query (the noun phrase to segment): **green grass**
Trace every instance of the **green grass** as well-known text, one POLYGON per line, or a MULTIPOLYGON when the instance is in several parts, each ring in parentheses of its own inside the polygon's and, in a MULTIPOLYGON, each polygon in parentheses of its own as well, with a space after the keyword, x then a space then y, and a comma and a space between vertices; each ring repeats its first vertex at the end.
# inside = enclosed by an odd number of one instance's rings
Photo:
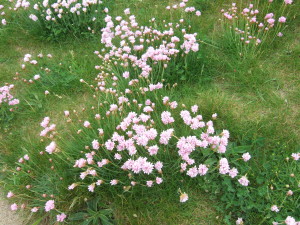
MULTIPOLYGON (((218 23, 216 19, 224 1, 219 0, 212 2, 195 0, 196 6, 202 10, 202 17, 192 22, 194 31, 199 33, 198 37, 205 42, 200 47, 199 61, 195 78, 191 81, 184 81, 179 84, 177 91, 171 94, 181 102, 187 105, 198 104, 203 115, 208 119, 215 111, 219 116, 219 126, 224 127, 230 131, 232 141, 242 145, 252 145, 253 154, 257 154, 257 158, 253 159, 255 164, 263 157, 267 162, 275 155, 289 156, 293 152, 297 152, 300 148, 300 106, 299 102, 300 94, 300 81, 299 77, 300 65, 299 25, 300 21, 298 12, 299 2, 292 6, 292 13, 295 17, 291 18, 283 38, 268 46, 261 56, 244 60, 236 57, 233 53, 227 52, 221 47, 226 45, 218 34, 219 30, 218 23), (258 147, 256 141, 264 139, 262 146, 258 147), (262 152, 257 153, 258 149, 262 152)), ((97 72, 93 67, 101 62, 92 52, 101 49, 100 36, 89 39, 69 39, 56 43, 43 41, 22 30, 18 32, 11 28, 0 32, 0 83, 12 83, 16 72, 20 70, 21 61, 25 54, 52 53, 54 60, 49 66, 56 66, 60 62, 73 65, 74 69, 64 75, 74 76, 74 81, 64 90, 53 90, 58 96, 53 95, 45 96, 42 88, 33 89, 36 96, 28 92, 24 97, 29 103, 20 106, 21 110, 14 115, 12 120, 1 124, 0 142, 1 150, 1 163, 4 168, 9 164, 15 162, 23 151, 20 147, 26 142, 28 148, 39 139, 38 135, 39 123, 46 115, 57 121, 63 121, 63 110, 76 108, 80 109, 89 100, 87 96, 90 91, 85 86, 76 81, 82 78, 88 81, 92 80, 97 72)), ((194 196, 187 205, 178 205, 176 187, 172 187, 161 193, 140 193, 136 196, 109 196, 106 201, 110 207, 114 209, 114 217, 119 224, 223 224, 221 219, 226 215, 216 209, 222 207, 217 198, 197 189, 190 189, 190 194, 194 196)), ((167 18, 179 16, 160 12, 161 6, 166 6, 167 2, 146 0, 142 1, 131 0, 129 1, 116 1, 116 5, 112 11, 113 15, 119 15, 124 8, 130 7, 141 23, 146 23, 151 17, 156 17, 158 21, 167 18)), ((262 165, 258 164, 258 170, 262 169, 262 165)), ((7 177, 4 172, 2 176, 7 177)))

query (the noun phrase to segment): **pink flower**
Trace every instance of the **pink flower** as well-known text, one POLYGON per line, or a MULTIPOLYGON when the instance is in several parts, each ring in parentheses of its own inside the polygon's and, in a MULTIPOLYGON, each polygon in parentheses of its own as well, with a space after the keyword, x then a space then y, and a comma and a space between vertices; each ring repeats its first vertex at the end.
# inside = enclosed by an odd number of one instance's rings
POLYGON ((284 0, 285 4, 292 4, 293 2, 293 0, 284 0))
POLYGON ((48 212, 56 207, 55 206, 54 200, 50 200, 46 202, 45 207, 45 211, 48 212))
POLYGON ((236 177, 238 173, 238 170, 235 168, 231 168, 233 169, 229 170, 229 176, 232 178, 236 177))
POLYGON ((276 35, 279 37, 282 37, 283 35, 284 34, 280 32, 276 35))
POLYGON ((246 162, 250 160, 251 159, 251 155, 247 152, 248 153, 244 153, 242 156, 243 160, 246 162))
POLYGON ((188 199, 188 194, 186 194, 185 192, 181 194, 180 197, 180 202, 186 202, 188 199))
POLYGON ((288 216, 285 221, 286 225, 296 225, 296 221, 293 217, 289 216, 288 216))
POLYGON ((163 163, 159 161, 157 162, 156 162, 154 166, 157 171, 161 171, 162 167, 163 167, 163 163))
POLYGON ((153 181, 147 181, 146 184, 148 187, 152 187, 153 183, 153 181))
POLYGON ((93 149, 98 150, 100 147, 98 140, 93 140, 92 144, 93 148, 93 149))
POLYGON ((161 118, 162 122, 166 125, 167 124, 173 123, 174 122, 174 118, 172 116, 171 118, 171 113, 166 111, 165 111, 161 113, 161 118))
POLYGON ((106 148, 111 151, 112 150, 114 149, 115 143, 113 141, 109 140, 108 139, 105 143, 106 148))
POLYGON ((110 184, 113 185, 117 185, 119 181, 115 179, 114 179, 110 181, 110 184))
POLYGON ((197 113, 199 107, 197 105, 193 105, 191 108, 191 110, 193 113, 197 113))
POLYGON ((32 212, 34 213, 38 211, 38 207, 34 207, 31 209, 31 213, 32 212))
POLYGON ((128 8, 127 7, 124 11, 125 14, 128 15, 130 14, 130 9, 128 8))
POLYGON ((8 22, 4 19, 1 20, 3 21, 1 21, 3 25, 6 25, 7 23, 8 22))
POLYGON ((195 178, 198 174, 198 170, 196 166, 195 166, 191 168, 187 171, 187 175, 193 178, 194 176, 195 178))
POLYGON ((90 122, 89 121, 85 121, 83 125, 85 125, 83 126, 87 128, 91 127, 90 122))
POLYGON ((159 149, 160 148, 156 145, 152 146, 151 145, 148 149, 149 154, 152 155, 156 155, 159 149))
POLYGON ((40 75, 36 75, 32 78, 35 80, 36 80, 40 79, 40 75))
POLYGON ((95 187, 95 183, 92 184, 88 186, 88 190, 91 192, 94 192, 95 187))
POLYGON ((45 117, 41 123, 39 124, 43 127, 46 128, 48 125, 50 121, 50 118, 49 117, 45 117))
POLYGON ((282 16, 278 19, 278 22, 283 23, 285 23, 286 22, 286 18, 282 16))
POLYGON ((202 176, 206 174, 208 170, 207 166, 203 164, 200 164, 198 168, 198 172, 200 176, 202 176))
POLYGON ((126 79, 128 79, 130 74, 129 73, 128 71, 125 71, 122 76, 126 79))
POLYGON ((249 182, 249 180, 245 177, 247 176, 242 176, 238 181, 241 185, 246 186, 248 186, 249 182))
POLYGON ((201 12, 200 11, 196 11, 195 15, 198 16, 202 15, 201 14, 201 12))
POLYGON ((74 183, 68 186, 68 190, 72 190, 78 185, 74 183))
POLYGON ((167 129, 169 130, 162 131, 160 135, 160 138, 159 143, 166 145, 167 145, 172 136, 174 129, 167 129))
POLYGON ((243 224, 243 219, 242 218, 238 218, 236 221, 236 225, 243 225, 244 223, 243 224))
POLYGON ((297 161, 300 159, 300 153, 292 153, 292 155, 291 155, 294 160, 297 161))
POLYGON ((266 15, 264 19, 267 19, 265 20, 272 18, 273 18, 274 14, 273 13, 270 13, 266 14, 266 15))
POLYGON ((272 205, 271 207, 271 211, 275 212, 279 212, 279 207, 278 209, 277 205, 272 205))
POLYGON ((163 179, 159 177, 156 177, 156 182, 157 184, 161 184, 163 181, 163 179))
POLYGON ((52 154, 55 150, 57 146, 55 142, 53 141, 45 148, 46 152, 49 152, 47 153, 52 154))
POLYGON ((275 21, 275 19, 271 18, 266 21, 271 25, 273 25, 275 21))
POLYGON ((226 174, 228 173, 230 168, 228 162, 229 161, 225 158, 222 158, 219 162, 220 167, 219 170, 220 174, 226 174))
POLYGON ((12 211, 16 211, 18 209, 18 205, 15 203, 11 205, 11 209, 12 211))
POLYGON ((63 213, 58 215, 57 216, 57 221, 59 222, 63 222, 67 216, 63 213))
POLYGON ((9 191, 7 195, 7 198, 10 198, 14 196, 13 192, 9 191))

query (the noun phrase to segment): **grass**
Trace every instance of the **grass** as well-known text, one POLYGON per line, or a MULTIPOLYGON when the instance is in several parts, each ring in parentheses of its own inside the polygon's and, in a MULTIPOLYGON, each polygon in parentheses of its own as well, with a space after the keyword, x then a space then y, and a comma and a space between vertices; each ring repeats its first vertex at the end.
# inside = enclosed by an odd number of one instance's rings
MULTIPOLYGON (((202 16, 196 21, 192 21, 193 28, 205 43, 201 45, 199 58, 201 70, 197 72, 197 79, 181 82, 176 92, 172 93, 180 102, 188 105, 194 103, 199 105, 201 113, 208 118, 213 113, 218 113, 221 127, 226 127, 231 133, 232 141, 241 144, 252 144, 263 137, 262 155, 268 159, 274 154, 287 155, 300 150, 300 106, 299 102, 300 94, 300 65, 299 26, 300 20, 296 10, 299 3, 293 4, 292 13, 296 14, 290 21, 283 38, 272 45, 259 57, 242 60, 225 51, 221 46, 226 45, 218 35, 219 28, 216 19, 224 1, 219 0, 212 3, 205 1, 195 0, 196 5, 202 10, 202 16), (286 148, 279 148, 282 144, 286 148)), ((188 205, 179 205, 174 199, 175 188, 170 188, 164 193, 155 194, 143 193, 139 196, 112 196, 114 201, 107 200, 114 211, 114 217, 119 224, 222 224, 223 214, 215 209, 219 206, 218 199, 212 197, 206 193, 195 189, 190 190, 196 197, 192 198, 188 205)), ((23 30, 19 32, 8 29, 0 32, 0 83, 11 83, 15 73, 20 70, 21 60, 26 53, 52 53, 55 59, 55 64, 72 62, 75 68, 70 74, 77 80, 82 78, 89 81, 95 76, 94 66, 100 64, 93 51, 101 49, 101 45, 98 36, 93 39, 72 39, 53 43, 40 40, 23 30)), ((62 120, 62 111, 69 108, 80 107, 87 99, 86 94, 90 91, 79 83, 71 83, 71 88, 58 94, 61 98, 54 95, 45 96, 43 92, 37 93, 37 97, 30 97, 30 92, 26 97, 32 104, 20 106, 22 110, 14 116, 13 120, 2 124, 0 139, 2 167, 19 159, 17 153, 22 151, 20 147, 25 142, 31 142, 37 138, 37 130, 40 122, 46 114, 57 121, 62 120), (34 103, 40 105, 35 108, 34 103)), ((123 8, 130 7, 137 18, 146 23, 151 17, 156 17, 158 21, 175 15, 165 14, 158 10, 161 5, 165 6, 165 2, 148 0, 142 1, 130 0, 125 3, 121 1, 116 1, 116 6, 111 13, 118 16, 123 8)))

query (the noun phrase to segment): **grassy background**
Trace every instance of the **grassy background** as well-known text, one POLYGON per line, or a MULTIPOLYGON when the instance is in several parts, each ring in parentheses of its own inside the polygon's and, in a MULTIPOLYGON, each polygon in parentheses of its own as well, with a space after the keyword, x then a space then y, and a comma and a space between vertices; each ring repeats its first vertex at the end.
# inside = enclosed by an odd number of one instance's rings
MULTIPOLYGON (((201 44, 199 58, 201 59, 198 66, 202 68, 200 73, 195 74, 196 80, 182 82, 175 93, 182 103, 193 103, 198 104, 203 115, 209 116, 213 113, 218 113, 221 122, 231 133, 232 141, 242 144, 252 144, 259 139, 263 139, 263 145, 260 149, 260 156, 267 158, 275 154, 289 154, 300 149, 300 75, 300 46, 299 42, 300 24, 299 14, 296 14, 299 3, 292 5, 287 27, 282 38, 268 47, 260 57, 252 58, 246 60, 237 58, 234 53, 226 51, 223 46, 227 46, 219 32, 220 27, 218 23, 219 11, 226 2, 219 0, 212 1, 200 0, 193 0, 194 5, 202 11, 202 17, 192 22, 194 32, 199 32, 198 38, 215 46, 214 48, 207 44, 201 44)), ((68 73, 78 79, 91 80, 95 74, 94 66, 99 64, 98 58, 94 56, 93 51, 101 49, 100 34, 96 35, 94 39, 80 39, 68 38, 61 42, 46 42, 24 29, 15 30, 23 24, 17 24, 6 30, 0 30, 0 84, 11 83, 16 72, 20 70, 24 54, 51 53, 56 63, 67 63, 71 62, 75 72, 68 73)), ((111 205, 115 211, 115 217, 119 224, 219 224, 222 216, 214 207, 220 203, 213 196, 194 190, 196 197, 186 206, 180 206, 172 200, 174 188, 170 188, 164 193, 146 198, 151 200, 146 202, 137 197, 126 199, 119 195, 120 200, 112 202, 111 205)), ((1 157, 7 163, 16 161, 21 143, 37 138, 36 130, 45 114, 58 121, 62 115, 62 111, 68 108, 79 107, 81 102, 86 102, 85 94, 88 90, 83 87, 78 81, 71 84, 67 91, 59 93, 59 97, 52 94, 46 98, 41 90, 37 91, 35 97, 30 93, 26 93, 27 104, 20 105, 20 111, 14 115, 14 119, 8 122, 2 122, 0 135, 1 157), (39 107, 31 107, 35 103, 39 107)), ((159 9, 174 1, 145 0, 141 1, 134 0, 126 1, 115 1, 115 6, 112 13, 118 16, 123 9, 129 7, 140 23, 147 23, 148 19, 155 17, 159 20, 167 19, 177 15, 171 15, 159 9)))

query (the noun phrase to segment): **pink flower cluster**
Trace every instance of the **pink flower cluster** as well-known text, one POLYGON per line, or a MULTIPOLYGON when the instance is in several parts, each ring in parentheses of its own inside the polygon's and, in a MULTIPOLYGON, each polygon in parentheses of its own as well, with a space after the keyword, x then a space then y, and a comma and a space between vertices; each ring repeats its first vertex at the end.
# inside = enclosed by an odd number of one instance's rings
MULTIPOLYGON (((102 54, 98 52, 94 52, 107 63, 114 62, 114 66, 119 66, 124 67, 126 71, 123 73, 123 77, 129 78, 129 74, 128 70, 129 66, 135 68, 140 68, 140 75, 147 78, 153 70, 153 65, 162 63, 165 68, 172 57, 176 57, 181 51, 179 50, 182 49, 186 55, 191 51, 197 52, 200 49, 196 39, 196 34, 187 34, 181 23, 174 24, 170 23, 166 24, 166 30, 160 31, 150 26, 140 26, 136 20, 135 15, 130 15, 130 11, 128 8, 125 13, 126 19, 120 17, 116 17, 115 22, 111 16, 107 15, 105 19, 106 27, 102 29, 102 37, 101 42, 106 45, 106 49, 102 49, 102 54), (177 31, 181 32, 185 36, 183 40, 174 35, 177 31), (117 62, 121 60, 121 64, 117 62)), ((155 18, 150 21, 154 22, 155 18)))
MULTIPOLYGON (((241 42, 247 45, 251 43, 255 45, 260 45, 263 41, 267 41, 266 37, 270 35, 271 30, 277 30, 276 36, 281 36, 284 35, 280 32, 277 31, 281 28, 281 24, 286 23, 286 17, 281 16, 276 19, 273 13, 267 13, 264 17, 264 21, 257 21, 260 16, 260 10, 254 9, 254 5, 250 4, 247 8, 245 8, 240 11, 236 4, 237 3, 232 3, 232 7, 227 10, 222 9, 221 11, 224 19, 224 24, 228 25, 227 27, 237 35, 239 36, 241 42), (276 25, 276 20, 278 21, 277 28, 275 29, 274 28, 276 25)), ((266 10, 261 10, 262 11, 266 10)))
POLYGON ((8 85, 0 87, 0 106, 4 104, 5 103, 9 105, 9 106, 13 106, 19 104, 19 100, 15 98, 14 97, 10 92, 14 87, 14 85, 10 84, 12 85, 8 85))

